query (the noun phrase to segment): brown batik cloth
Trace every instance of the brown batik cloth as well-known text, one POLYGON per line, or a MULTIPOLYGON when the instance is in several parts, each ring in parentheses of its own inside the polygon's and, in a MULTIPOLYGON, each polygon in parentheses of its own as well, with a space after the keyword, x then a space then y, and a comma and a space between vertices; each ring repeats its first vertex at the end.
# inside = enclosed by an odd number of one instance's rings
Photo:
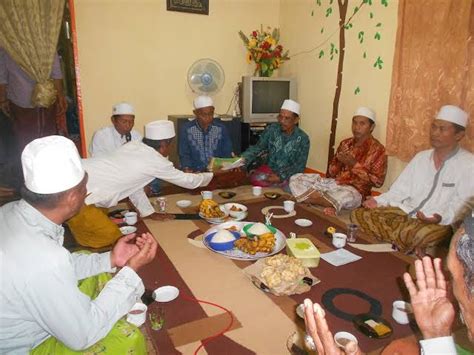
POLYGON ((395 244, 402 252, 410 252, 419 247, 424 248, 438 244, 452 235, 452 229, 449 225, 429 224, 422 221, 416 218, 412 218, 398 207, 379 207, 381 208, 368 209, 360 208, 353 211, 351 215, 352 222, 359 224, 364 233, 379 240, 395 244))

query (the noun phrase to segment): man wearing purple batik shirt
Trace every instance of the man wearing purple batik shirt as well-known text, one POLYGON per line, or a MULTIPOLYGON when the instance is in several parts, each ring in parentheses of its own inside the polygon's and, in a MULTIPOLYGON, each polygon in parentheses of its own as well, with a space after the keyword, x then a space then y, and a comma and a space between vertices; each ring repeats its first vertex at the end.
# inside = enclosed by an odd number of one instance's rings
POLYGON ((62 76, 59 60, 59 56, 55 55, 51 72, 50 78, 54 80, 54 85, 57 92, 57 98, 54 104, 47 108, 33 107, 31 100, 34 87, 36 83, 10 56, 4 49, 0 47, 0 110, 13 119, 13 127, 18 143, 18 150, 21 151, 25 145, 34 139, 49 135, 58 134, 58 126, 56 122, 56 117, 64 114, 66 109, 66 101, 63 93, 62 76))

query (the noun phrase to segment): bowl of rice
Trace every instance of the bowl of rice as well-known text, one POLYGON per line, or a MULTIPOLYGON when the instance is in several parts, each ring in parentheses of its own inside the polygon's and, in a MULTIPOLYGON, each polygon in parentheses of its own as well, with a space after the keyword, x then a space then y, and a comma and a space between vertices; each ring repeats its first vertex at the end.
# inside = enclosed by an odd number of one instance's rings
POLYGON ((215 232, 210 234, 206 236, 206 240, 211 248, 217 251, 222 251, 229 250, 234 248, 234 242, 240 238, 240 233, 235 231, 231 231, 224 229, 215 232))

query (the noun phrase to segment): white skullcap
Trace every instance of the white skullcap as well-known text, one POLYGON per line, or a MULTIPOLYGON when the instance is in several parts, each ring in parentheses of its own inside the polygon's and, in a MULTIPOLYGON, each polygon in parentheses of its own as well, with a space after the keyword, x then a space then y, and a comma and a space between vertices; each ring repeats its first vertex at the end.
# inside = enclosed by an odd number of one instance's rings
POLYGON ((285 99, 281 107, 281 109, 284 109, 292 112, 298 115, 300 114, 300 104, 295 101, 290 99, 285 99))
POLYGON ((112 111, 112 115, 135 115, 134 108, 131 104, 125 102, 121 102, 113 106, 112 111))
POLYGON ((169 139, 175 137, 175 131, 173 122, 166 120, 158 120, 150 123, 145 126, 145 138, 152 140, 158 140, 169 139))
POLYGON ((62 192, 77 186, 82 180, 85 174, 76 146, 71 140, 61 136, 49 136, 33 140, 24 149, 21 156, 25 185, 30 191, 40 194, 52 194, 62 192))
POLYGON ((371 120, 371 121, 376 122, 376 116, 375 112, 371 109, 366 107, 360 107, 355 111, 354 116, 362 116, 366 117, 371 120))
POLYGON ((213 101, 211 97, 207 96, 199 96, 194 99, 193 104, 195 109, 198 109, 206 107, 213 107, 213 101))
POLYGON ((446 105, 442 106, 437 115, 436 118, 442 120, 454 123, 463 127, 467 127, 468 117, 468 113, 464 111, 458 107, 453 105, 446 105))

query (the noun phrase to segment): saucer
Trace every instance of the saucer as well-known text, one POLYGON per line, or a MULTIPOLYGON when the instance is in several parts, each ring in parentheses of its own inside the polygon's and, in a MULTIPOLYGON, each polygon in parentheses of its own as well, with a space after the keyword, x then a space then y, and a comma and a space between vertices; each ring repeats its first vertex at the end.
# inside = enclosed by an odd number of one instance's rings
POLYGON ((308 227, 312 225, 313 223, 313 222, 307 219, 296 219, 295 222, 298 226, 304 227, 308 227))
POLYGON ((177 298, 179 294, 179 290, 176 287, 167 285, 168 286, 163 286, 156 289, 153 293, 152 297, 158 302, 169 302, 177 298))
POLYGON ((134 233, 137 231, 137 228, 132 226, 122 226, 124 227, 119 228, 122 234, 122 235, 126 235, 134 233))

